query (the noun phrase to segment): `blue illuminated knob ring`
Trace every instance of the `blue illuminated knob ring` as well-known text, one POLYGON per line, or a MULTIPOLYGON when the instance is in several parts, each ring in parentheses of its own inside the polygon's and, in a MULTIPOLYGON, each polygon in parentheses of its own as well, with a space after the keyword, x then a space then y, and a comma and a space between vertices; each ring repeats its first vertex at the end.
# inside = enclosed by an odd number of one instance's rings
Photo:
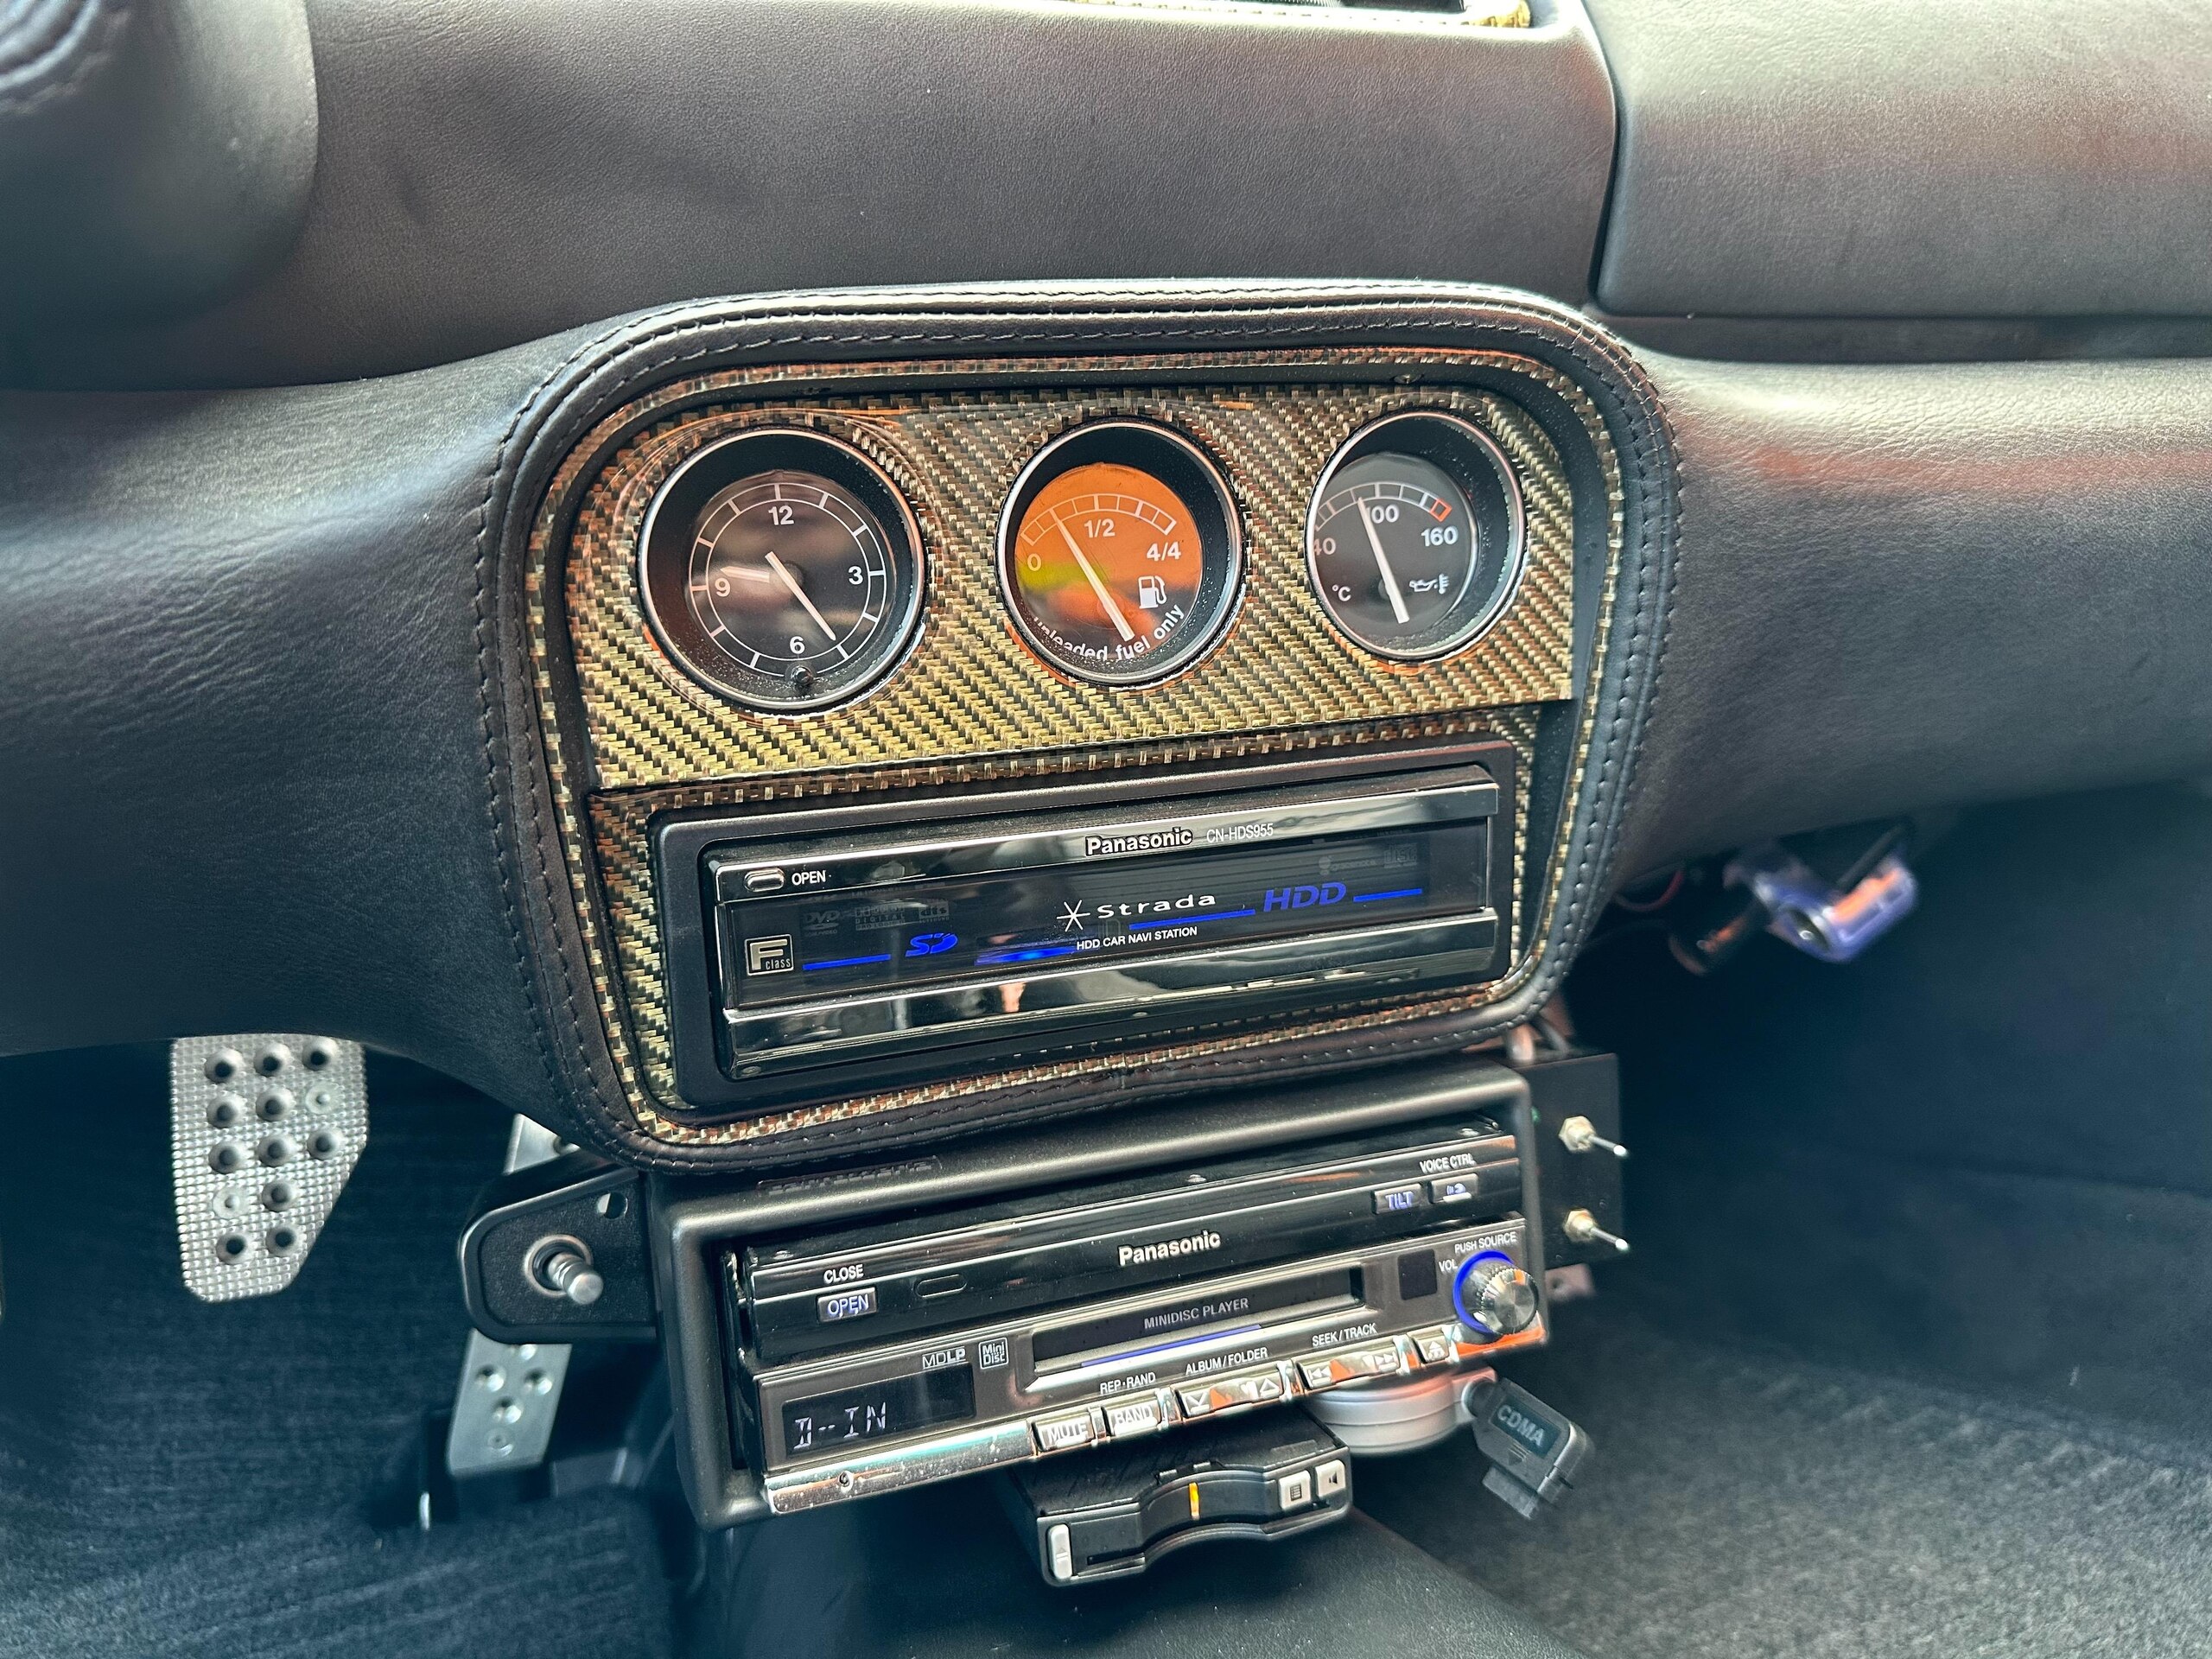
POLYGON ((1460 1320, 1476 1332, 1492 1339, 1524 1329, 1534 1322, 1538 1307, 1534 1282, 1529 1275, 1501 1250, 1479 1251, 1460 1265, 1452 1281, 1452 1301, 1460 1320))

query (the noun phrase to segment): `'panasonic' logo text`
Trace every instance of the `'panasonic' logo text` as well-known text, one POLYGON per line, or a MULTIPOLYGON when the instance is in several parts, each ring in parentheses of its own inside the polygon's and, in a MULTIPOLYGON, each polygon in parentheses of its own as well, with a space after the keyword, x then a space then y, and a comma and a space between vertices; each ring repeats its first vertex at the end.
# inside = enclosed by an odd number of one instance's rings
POLYGON ((1193 832, 1186 827, 1177 826, 1167 829, 1121 836, 1092 836, 1086 838, 1084 855, 1088 857, 1109 856, 1179 848, 1190 844, 1195 838, 1193 832))
POLYGON ((1175 1239, 1138 1246, 1121 1245, 1118 1253, 1118 1265, 1122 1267, 1152 1263, 1219 1249, 1224 1242, 1218 1232, 1206 1231, 1175 1239))

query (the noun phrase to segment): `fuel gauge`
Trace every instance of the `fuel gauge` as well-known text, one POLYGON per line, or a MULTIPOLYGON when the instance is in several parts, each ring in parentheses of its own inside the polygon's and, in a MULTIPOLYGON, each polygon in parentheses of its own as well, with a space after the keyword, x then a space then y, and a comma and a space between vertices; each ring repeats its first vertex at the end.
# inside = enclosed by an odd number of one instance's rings
POLYGON ((1116 689, 1156 683, 1191 665, 1219 639, 1241 597, 1243 547, 1228 490, 1211 461, 1187 439, 1163 426, 1108 420, 1076 428, 1045 447, 1019 477, 1001 522, 999 552, 1001 582, 1017 633, 1045 662, 1071 677, 1116 689))
POLYGON ((1356 433, 1325 472, 1308 516, 1308 564, 1316 595, 1331 620, 1350 639, 1378 656, 1405 662, 1433 660, 1466 648, 1496 623, 1518 588, 1524 562, 1522 508, 1510 467, 1493 441, 1477 426, 1455 416, 1419 411, 1388 416, 1356 433))

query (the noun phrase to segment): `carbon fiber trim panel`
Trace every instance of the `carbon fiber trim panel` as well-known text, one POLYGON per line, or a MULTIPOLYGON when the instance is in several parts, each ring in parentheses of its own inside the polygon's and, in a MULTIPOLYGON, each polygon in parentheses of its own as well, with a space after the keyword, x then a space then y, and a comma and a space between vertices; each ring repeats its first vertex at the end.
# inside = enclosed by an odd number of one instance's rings
MULTIPOLYGON (((730 1122, 687 1122, 672 1090, 645 826, 661 810, 1178 765, 1492 732, 1531 758, 1540 706, 1573 696, 1573 501, 1558 455, 1542 429, 1510 399, 1464 380, 1503 372, 1535 381, 1576 411, 1605 467, 1609 556, 1595 607, 1594 659, 1602 660, 1623 530, 1618 465, 1596 411, 1571 379, 1532 360, 1490 353, 1328 351, 740 370, 675 382, 608 418, 556 477, 547 499, 581 499, 569 536, 549 507, 531 536, 525 590, 534 676, 586 953, 613 1060, 637 1129, 673 1149, 804 1145, 808 1130, 886 1114, 919 1122, 1003 1090, 1390 1027, 1498 1001, 1526 983, 1542 954, 1540 942, 1522 951, 1507 977, 1471 995, 1261 1027, 1218 1029, 1158 1050, 1051 1054, 1012 1070, 730 1122), (702 444, 750 423, 817 425, 861 447, 906 490, 923 527, 931 587, 923 641, 892 680, 848 709, 797 721, 751 715, 695 687, 659 652, 642 621, 634 575, 635 531, 659 480, 702 444), (1247 526, 1253 568, 1244 609, 1229 640, 1185 677, 1148 692, 1106 692, 1065 684, 1027 658, 1006 623, 992 569, 992 540, 1001 493, 1036 445, 1070 424, 1109 412, 1168 421, 1204 443, 1222 464, 1247 526), (1514 460, 1529 505, 1529 569, 1517 600, 1496 630, 1459 658, 1409 671, 1358 654, 1327 626, 1306 585, 1302 536, 1308 493, 1338 442, 1376 415, 1407 407, 1452 408, 1480 423, 1514 460), (907 390, 965 378, 1043 381, 982 393, 907 390), (563 729, 559 686, 572 670, 581 725, 563 729), (1207 374, 1205 385, 1147 385, 1168 374, 1207 374), (895 376, 901 385, 872 396, 867 383, 895 376)), ((1565 823, 1549 846, 1516 849, 1524 940, 1548 938, 1568 844, 1565 823)), ((1588 718, 1576 737, 1575 774, 1592 738, 1588 718)))
MULTIPOLYGON (((1416 731, 1391 728, 1308 732, 1199 745, 1171 745, 1122 755, 1070 757, 1065 765, 1015 763, 928 768, 894 776, 832 776, 800 788, 731 784, 603 797, 593 802, 592 823, 621 1000, 630 1016, 625 1082, 649 1102, 679 1107, 672 1071, 667 999, 661 965, 660 917, 647 854, 647 825, 662 810, 835 797, 956 783, 981 785, 1077 772, 1288 755, 1416 735, 1427 740, 1485 734, 1506 737, 1520 753, 1524 777, 1533 753, 1535 709, 1497 710, 1478 720, 1424 722, 1416 731)), ((855 1116, 954 1099, 977 1086, 964 1078, 706 1128, 686 1125, 653 1112, 655 1132, 672 1140, 739 1139, 840 1122, 855 1116)), ((1045 1082, 1081 1068, 1112 1071, 1266 1039, 1274 1033, 1248 1031, 1161 1049, 1041 1062, 978 1081, 986 1085, 1045 1082)), ((1306 1033, 1357 1028, 1478 1004, 1481 997, 1430 1001, 1371 1017, 1299 1027, 1306 1033)), ((1516 818, 1516 871, 1525 868, 1525 816, 1516 818)))
POLYGON ((1456 388, 1293 385, 838 399, 692 411, 632 438, 588 492, 570 539, 566 599, 575 668, 600 788, 616 789, 764 772, 791 772, 1182 739, 1529 702, 1571 696, 1573 512, 1555 449, 1531 419, 1503 398, 1456 388), (652 497, 680 462, 715 440, 764 424, 822 429, 865 453, 900 486, 923 525, 928 588, 921 640, 884 684, 848 706, 797 719, 757 715, 701 689, 662 652, 645 623, 637 577, 637 540, 652 497), (1141 691, 1073 684, 1048 671, 1014 635, 995 571, 998 516, 1022 466, 1053 435, 1109 416, 1158 421, 1192 436, 1221 463, 1247 530, 1249 568, 1243 609, 1222 645, 1191 671, 1141 691), (1500 442, 1521 477, 1528 515, 1529 570, 1516 601, 1493 631, 1467 652, 1411 671, 1357 651, 1331 627, 1310 590, 1303 542, 1307 505, 1328 458, 1354 430, 1381 415, 1411 407, 1447 408, 1475 420, 1500 442))

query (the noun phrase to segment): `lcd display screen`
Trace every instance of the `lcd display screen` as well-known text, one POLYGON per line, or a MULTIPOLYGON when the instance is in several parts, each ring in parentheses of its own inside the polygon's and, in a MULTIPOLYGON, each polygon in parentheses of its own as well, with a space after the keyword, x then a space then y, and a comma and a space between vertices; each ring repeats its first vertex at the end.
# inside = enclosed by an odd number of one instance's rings
POLYGON ((781 1413, 785 1449, 787 1456, 800 1457, 811 1452, 845 1447, 972 1417, 975 1413, 974 1374, 966 1365, 947 1367, 784 1404, 781 1413))

